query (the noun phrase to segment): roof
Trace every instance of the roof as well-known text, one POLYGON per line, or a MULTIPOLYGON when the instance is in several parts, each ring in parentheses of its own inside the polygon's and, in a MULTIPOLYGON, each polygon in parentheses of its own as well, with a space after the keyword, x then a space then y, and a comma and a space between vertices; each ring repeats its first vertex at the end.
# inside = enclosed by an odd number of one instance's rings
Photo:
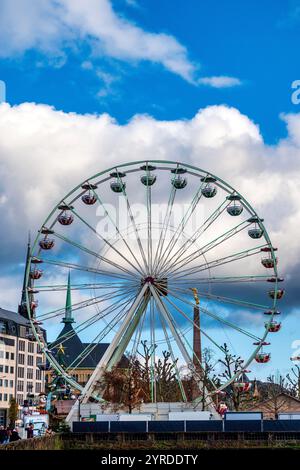
MULTIPOLYGON (((90 352, 79 364, 79 360, 74 364, 75 368, 88 369, 95 369, 100 360, 104 354, 110 343, 82 343, 79 337, 75 331, 71 323, 66 323, 55 341, 51 345, 51 349, 54 345, 58 346, 62 343, 65 351, 63 358, 64 366, 69 367, 84 350, 90 345, 90 352), (65 338, 68 333, 70 336, 67 340, 65 338), (78 364, 78 367, 75 366, 78 364)), ((125 367, 127 362, 124 355, 121 360, 121 367, 125 367)))
POLYGON ((0 320, 7 320, 12 321, 16 323, 21 325, 28 326, 28 319, 27 319, 23 317, 19 314, 18 313, 3 309, 0 306, 0 320))
MULTIPOLYGON (((247 407, 247 411, 252 409, 256 409, 259 406, 263 404, 266 404, 271 401, 272 402, 274 402, 274 398, 270 397, 269 398, 259 401, 255 404, 253 406, 247 407)), ((275 397, 277 398, 283 396, 294 401, 295 401, 300 404, 300 399, 297 398, 285 392, 281 392, 275 397)))

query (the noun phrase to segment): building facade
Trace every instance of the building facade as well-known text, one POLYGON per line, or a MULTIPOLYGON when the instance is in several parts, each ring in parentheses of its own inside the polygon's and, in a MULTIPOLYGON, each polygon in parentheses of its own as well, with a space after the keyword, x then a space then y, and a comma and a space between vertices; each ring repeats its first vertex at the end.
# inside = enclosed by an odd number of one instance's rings
MULTIPOLYGON (((36 397, 45 392, 45 373, 41 370, 40 365, 46 361, 32 332, 28 315, 26 299, 26 293, 25 272, 21 298, 17 313, 0 308, 0 425, 7 424, 7 417, 11 398, 15 398, 20 406, 29 398, 36 397)), ((30 243, 28 243, 25 270, 28 262, 30 251, 30 243)), ((43 334, 46 342, 46 333, 43 329, 43 334)), ((34 318, 34 312, 32 308, 31 315, 34 318)), ((32 298, 31 305, 34 305, 32 298)))
POLYGON ((45 391, 45 381, 44 372, 39 368, 39 364, 44 363, 44 358, 37 343, 33 339, 29 321, 19 314, 0 308, 0 425, 6 424, 10 399, 14 397, 20 406, 28 399, 28 395, 33 395, 37 396, 45 391))

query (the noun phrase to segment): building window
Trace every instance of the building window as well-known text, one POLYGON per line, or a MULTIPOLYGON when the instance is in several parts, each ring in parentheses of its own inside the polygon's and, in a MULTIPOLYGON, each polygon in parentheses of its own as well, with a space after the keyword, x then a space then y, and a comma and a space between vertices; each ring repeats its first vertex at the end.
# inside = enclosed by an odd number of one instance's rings
POLYGON ((4 351, 2 350, 0 350, 0 358, 3 359, 4 357, 4 351))
POLYGON ((23 395, 21 394, 17 394, 17 401, 18 405, 22 405, 23 403, 23 395))
POLYGON ((22 326, 20 326, 20 335, 22 338, 26 338, 26 327, 22 326))
POLYGON ((2 337, 1 335, 0 340, 0 342, 7 346, 15 346, 15 340, 11 339, 12 338, 2 337))
POLYGON ((27 382, 27 393, 32 393, 33 391, 33 383, 31 382, 27 382))
POLYGON ((24 365, 25 363, 25 355, 21 353, 19 353, 18 358, 18 360, 19 364, 24 365))
POLYGON ((14 360, 15 358, 15 357, 14 353, 11 353, 10 356, 11 360, 14 360))
POLYGON ((5 322, 1 321, 0 322, 0 333, 6 333, 7 331, 7 326, 5 322))
POLYGON ((10 366, 10 373, 13 374, 14 372, 14 367, 12 366, 10 366))
POLYGON ((34 343, 32 342, 28 342, 28 352, 30 353, 34 353, 34 343))
POLYGON ((41 380, 42 378, 42 374, 41 370, 37 369, 36 370, 36 380, 41 380))
POLYGON ((0 372, 3 373, 3 365, 0 365, 0 372))
POLYGON ((10 388, 13 388, 14 384, 13 380, 10 380, 10 388))
POLYGON ((33 369, 27 369, 27 379, 32 380, 33 380, 33 369))
POLYGON ((41 365, 43 362, 43 357, 41 356, 37 356, 36 359, 36 366, 38 367, 40 363, 41 365))
POLYGON ((18 367, 18 378, 24 378, 24 368, 22 367, 18 367))
POLYGON ((20 380, 18 380, 17 385, 17 391, 19 392, 23 392, 24 390, 24 382, 20 380))
POLYGON ((9 354, 8 350, 5 354, 5 359, 8 360, 9 360, 9 354))
POLYGON ((36 383, 36 393, 41 393, 41 383, 36 383))
POLYGON ((28 355, 27 359, 27 363, 29 366, 33 366, 34 364, 34 356, 30 355, 28 355))
POLYGON ((9 366, 5 366, 5 373, 9 373, 9 366))
POLYGON ((8 401, 8 394, 5 393, 3 396, 3 401, 8 401))
POLYGON ((25 350, 25 341, 23 340, 19 340, 19 350, 24 352, 25 350))

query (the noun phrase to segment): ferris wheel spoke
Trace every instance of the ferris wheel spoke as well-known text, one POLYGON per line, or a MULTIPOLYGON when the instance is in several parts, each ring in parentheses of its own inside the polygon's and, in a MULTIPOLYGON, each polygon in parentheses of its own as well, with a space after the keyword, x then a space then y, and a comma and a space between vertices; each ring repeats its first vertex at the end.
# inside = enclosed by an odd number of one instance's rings
POLYGON ((225 210, 228 205, 228 201, 225 199, 218 207, 200 226, 184 243, 177 252, 173 254, 170 258, 165 260, 161 268, 163 270, 167 270, 170 265, 174 265, 180 258, 184 254, 190 249, 192 245, 196 243, 196 242, 200 237, 218 218, 225 210))
POLYGON ((156 325, 155 322, 155 318, 154 301, 152 296, 150 299, 150 334, 151 348, 153 352, 151 355, 151 398, 152 402, 156 402, 157 395, 156 388, 156 374, 155 365, 156 343, 156 338, 155 329, 156 325))
POLYGON ((191 285, 192 282, 195 287, 197 287, 197 284, 214 284, 241 283, 264 282, 271 276, 265 275, 247 275, 245 276, 229 276, 207 277, 197 277, 185 279, 173 280, 169 280, 169 284, 173 284, 173 287, 180 286, 181 288, 185 284, 191 285))
POLYGON ((172 362, 175 369, 176 376, 177 380, 180 390, 182 398, 184 402, 187 402, 187 399, 185 391, 180 375, 177 365, 178 360, 176 360, 173 350, 171 342, 167 331, 166 324, 165 320, 160 311, 159 312, 159 316, 163 331, 167 344, 169 352, 171 356, 172 362))
POLYGON ((68 366, 66 370, 72 372, 82 364, 82 363, 95 349, 98 345, 113 329, 122 319, 126 314, 126 309, 130 304, 132 298, 126 302, 118 307, 123 309, 117 314, 113 321, 106 325, 105 328, 100 331, 96 336, 91 343, 88 344, 72 363, 68 366))
POLYGON ((127 263, 135 270, 140 274, 144 276, 144 272, 142 271, 137 267, 127 258, 111 243, 104 237, 93 227, 77 212, 73 209, 70 208, 70 211, 86 226, 98 237, 107 245, 116 253, 127 263))
MULTIPOLYGON (((153 258, 152 247, 152 195, 151 186, 147 183, 146 189, 147 195, 146 193, 147 207, 147 242, 148 262, 149 274, 152 273, 152 265, 153 261, 152 256, 153 258)), ((147 165, 147 177, 149 180, 150 172, 147 165)))
POLYGON ((126 268, 122 267, 118 264, 114 262, 103 256, 72 240, 67 237, 57 233, 58 232, 54 232, 54 235, 60 239, 88 254, 112 266, 117 269, 122 271, 133 277, 137 277, 138 276, 134 273, 133 273, 126 268))
POLYGON ((119 175, 119 173, 117 169, 116 170, 118 177, 118 181, 121 182, 122 193, 125 199, 128 213, 132 224, 133 226, 136 238, 143 261, 146 273, 150 274, 149 273, 149 269, 146 258, 142 243, 140 238, 132 211, 128 196, 125 187, 125 185, 122 179, 119 175))
POLYGON ((216 259, 209 262, 194 266, 187 269, 182 270, 177 273, 172 273, 167 276, 172 280, 177 280, 183 278, 188 279, 188 276, 197 273, 215 268, 230 263, 243 259, 247 257, 253 256, 260 253, 260 249, 267 244, 256 247, 234 254, 226 256, 225 257, 216 259))
POLYGON ((157 271, 158 264, 160 260, 161 253, 164 245, 166 235, 169 225, 172 213, 173 207, 174 202, 176 194, 176 189, 172 184, 171 188, 171 192, 170 192, 167 206, 163 222, 162 228, 159 235, 159 239, 157 245, 155 255, 153 266, 153 272, 157 271))
MULTIPOLYGON (((91 317, 85 320, 80 323, 72 330, 59 337, 59 344, 63 343, 67 341, 73 337, 77 335, 97 322, 102 320, 109 315, 115 311, 116 309, 121 308, 127 305, 128 301, 130 302, 133 298, 133 296, 124 300, 125 299, 119 299, 112 304, 103 309, 101 313, 98 312, 91 317)), ((57 340, 56 340, 48 346, 50 350, 57 346, 57 340)))
MULTIPOLYGON (((200 298, 203 297, 207 299, 213 300, 215 301, 229 303, 239 305, 244 307, 248 307, 265 311, 269 309, 270 307, 266 305, 263 305, 247 301, 245 301, 233 298, 221 296, 213 294, 202 292, 198 292, 198 295, 200 298)), ((188 294, 190 293, 190 289, 185 289, 175 288, 180 292, 188 294)))
MULTIPOLYGON (((128 289, 121 293, 117 290, 112 292, 98 296, 93 297, 83 301, 75 303, 71 305, 72 311, 76 311, 105 301, 110 300, 119 296, 120 295, 128 295, 128 289)), ((44 321, 47 319, 59 316, 64 315, 65 311, 65 308, 59 308, 61 309, 56 309, 36 316, 37 319, 44 321)))
MULTIPOLYGON (((195 355, 193 346, 191 345, 179 327, 173 316, 171 312, 167 309, 168 315, 168 317, 170 321, 170 325, 169 326, 173 325, 175 327, 175 331, 179 333, 179 338, 184 338, 187 345, 193 357, 195 357, 196 361, 198 364, 199 368, 203 371, 203 366, 201 362, 197 356, 195 355)), ((189 368, 192 372, 200 391, 202 391, 204 387, 206 390, 206 386, 203 382, 201 374, 195 367, 195 366, 191 359, 190 358, 190 362, 187 363, 189 368)), ((162 301, 163 306, 166 308, 165 303, 166 302, 162 301)), ((212 382, 212 386, 215 387, 215 386, 212 382)))
POLYGON ((189 366, 192 362, 183 342, 183 336, 180 335, 176 329, 173 318, 160 297, 159 291, 151 285, 149 287, 151 292, 153 296, 158 309, 162 315, 165 319, 171 332, 175 339, 183 357, 187 364, 189 366))
POLYGON ((132 351, 132 357, 135 359, 137 355, 138 351, 138 348, 140 344, 142 333, 145 321, 146 313, 146 309, 143 313, 135 335, 132 351))
POLYGON ((170 254, 172 250, 175 246, 181 235, 182 235, 186 225, 190 219, 202 196, 202 190, 205 184, 204 180, 198 188, 187 210, 183 216, 178 226, 169 241, 169 242, 161 256, 157 268, 163 271, 163 267, 167 261, 167 258, 170 254))
POLYGON ((57 260, 53 259, 40 258, 41 262, 43 263, 57 266, 76 270, 93 273, 109 277, 116 278, 118 281, 123 280, 132 280, 132 276, 127 275, 118 273, 111 272, 106 270, 102 270, 95 268, 64 261, 57 260))
MULTIPOLYGON (((228 326, 245 335, 256 341, 260 341, 262 339, 248 331, 223 318, 216 314, 210 311, 206 308, 199 306, 199 310, 212 318, 225 325, 228 326)), ((193 303, 189 301, 185 298, 181 297, 176 293, 175 292, 171 292, 169 293, 173 296, 172 297, 176 298, 187 305, 194 307, 194 303, 193 303)))
MULTIPOLYGON (((220 351, 224 352, 224 348, 214 341, 203 329, 202 327, 200 328, 184 311, 178 307, 178 305, 171 301, 169 297, 166 297, 166 301, 170 303, 181 315, 191 323, 193 327, 197 329, 213 343, 220 351)), ((196 361, 197 359, 200 365, 200 363, 199 358, 197 357, 195 357, 196 361)))
POLYGON ((40 292, 47 292, 66 291, 69 289, 72 291, 80 290, 97 289, 112 289, 110 288, 118 289, 122 289, 126 290, 131 287, 137 287, 141 284, 137 282, 128 282, 121 284, 101 283, 95 283, 73 284, 69 287, 68 284, 44 285, 34 285, 34 289, 40 292))
POLYGON ((120 238, 123 242, 131 255, 137 264, 139 268, 140 272, 143 272, 143 269, 141 265, 130 246, 122 234, 117 225, 107 210, 105 205, 100 197, 98 193, 96 193, 92 186, 91 190, 99 203, 102 207, 106 216, 108 217, 110 221, 113 225, 120 238))
POLYGON ((227 241, 239 233, 246 228, 249 224, 242 222, 224 233, 205 245, 195 251, 191 254, 178 261, 173 265, 171 269, 163 274, 173 273, 176 272, 184 266, 189 264, 218 246, 227 241))

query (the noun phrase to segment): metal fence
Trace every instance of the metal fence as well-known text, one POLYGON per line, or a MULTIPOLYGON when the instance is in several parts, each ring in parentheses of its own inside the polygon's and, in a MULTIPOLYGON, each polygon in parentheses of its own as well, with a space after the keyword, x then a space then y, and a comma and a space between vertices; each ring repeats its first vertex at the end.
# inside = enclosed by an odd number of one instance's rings
POLYGON ((275 433, 290 433, 295 434, 299 433, 300 438, 300 420, 215 420, 209 421, 118 421, 86 422, 73 422, 73 433, 139 433, 137 434, 150 433, 162 434, 169 433, 231 433, 250 433, 254 434, 275 433))

